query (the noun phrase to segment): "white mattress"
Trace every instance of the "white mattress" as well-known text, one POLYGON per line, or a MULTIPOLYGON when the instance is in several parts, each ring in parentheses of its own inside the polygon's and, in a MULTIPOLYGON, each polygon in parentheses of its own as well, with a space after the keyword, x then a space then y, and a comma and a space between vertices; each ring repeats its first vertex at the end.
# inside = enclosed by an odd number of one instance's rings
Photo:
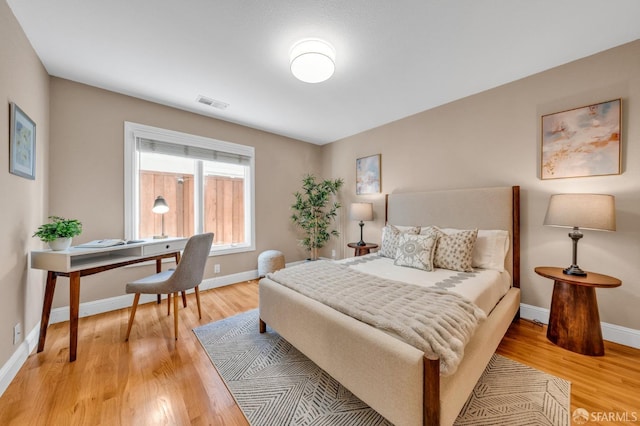
POLYGON ((430 272, 413 268, 394 265, 394 259, 383 257, 376 253, 368 255, 344 259, 338 262, 365 273, 385 278, 421 286, 442 288, 463 296, 474 303, 488 315, 494 307, 507 292, 511 286, 511 277, 507 271, 500 272, 495 270, 477 269, 470 273, 453 271, 444 269, 436 269, 430 272))

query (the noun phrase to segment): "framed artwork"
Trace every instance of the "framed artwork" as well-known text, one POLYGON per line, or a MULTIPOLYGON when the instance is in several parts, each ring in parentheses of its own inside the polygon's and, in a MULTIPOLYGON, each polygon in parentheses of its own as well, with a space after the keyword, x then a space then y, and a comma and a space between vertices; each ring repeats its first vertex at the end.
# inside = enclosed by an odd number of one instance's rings
POLYGON ((35 160, 36 148, 36 124, 14 103, 10 103, 10 142, 9 169, 10 173, 29 179, 35 179, 35 172, 36 164, 35 160))
POLYGON ((620 137, 621 119, 621 99, 609 101, 551 114, 542 116, 541 143, 541 179, 551 179, 593 176, 621 174, 621 141, 620 137))
POLYGON ((381 193, 381 166, 380 168, 381 160, 381 154, 356 159, 356 195, 367 194, 381 193))

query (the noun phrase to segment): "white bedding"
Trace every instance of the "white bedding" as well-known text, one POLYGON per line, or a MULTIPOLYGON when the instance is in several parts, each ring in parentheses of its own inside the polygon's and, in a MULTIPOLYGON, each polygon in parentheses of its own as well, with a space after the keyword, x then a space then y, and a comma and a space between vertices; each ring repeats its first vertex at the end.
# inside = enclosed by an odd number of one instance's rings
POLYGON ((477 269, 470 273, 439 269, 429 272, 422 270, 394 265, 394 259, 383 257, 374 252, 373 254, 340 260, 338 263, 344 264, 361 272, 385 278, 421 286, 442 288, 461 295, 474 303, 488 315, 501 298, 505 295, 511 286, 511 277, 507 271, 500 272, 495 270, 477 269))

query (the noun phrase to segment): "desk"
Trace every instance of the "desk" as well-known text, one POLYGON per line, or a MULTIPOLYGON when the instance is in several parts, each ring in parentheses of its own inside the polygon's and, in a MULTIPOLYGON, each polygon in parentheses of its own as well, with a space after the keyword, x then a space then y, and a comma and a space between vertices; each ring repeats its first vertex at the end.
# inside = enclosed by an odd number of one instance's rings
POLYGON ((35 269, 48 270, 47 276, 37 352, 41 352, 44 348, 51 309, 57 277, 62 276, 69 277, 70 285, 70 295, 69 299, 70 313, 70 330, 69 359, 71 363, 76 360, 80 291, 80 278, 89 275, 142 262, 156 260, 156 272, 161 272, 161 260, 165 258, 175 258, 176 264, 180 259, 180 252, 185 247, 187 238, 169 238, 161 240, 146 240, 142 242, 103 248, 86 248, 74 247, 61 251, 44 250, 31 252, 31 267, 35 269))
POLYGON ((584 277, 563 274, 562 268, 554 267, 535 267, 535 272, 539 275, 554 280, 554 287, 551 304, 549 322, 547 329, 547 338, 556 345, 574 352, 592 356, 604 356, 604 347, 597 303, 595 288, 611 288, 621 286, 621 280, 607 275, 590 272, 584 277))

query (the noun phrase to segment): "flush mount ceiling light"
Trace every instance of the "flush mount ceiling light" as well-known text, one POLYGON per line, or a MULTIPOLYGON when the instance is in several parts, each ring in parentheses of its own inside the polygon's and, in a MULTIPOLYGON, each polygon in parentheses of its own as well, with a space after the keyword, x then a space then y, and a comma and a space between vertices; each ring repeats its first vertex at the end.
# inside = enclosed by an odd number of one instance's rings
POLYGON ((322 82, 330 78, 333 74, 335 70, 335 49, 328 43, 319 39, 305 39, 294 44, 290 51, 290 65, 292 74, 298 79, 304 82, 311 83, 317 83, 322 82))

